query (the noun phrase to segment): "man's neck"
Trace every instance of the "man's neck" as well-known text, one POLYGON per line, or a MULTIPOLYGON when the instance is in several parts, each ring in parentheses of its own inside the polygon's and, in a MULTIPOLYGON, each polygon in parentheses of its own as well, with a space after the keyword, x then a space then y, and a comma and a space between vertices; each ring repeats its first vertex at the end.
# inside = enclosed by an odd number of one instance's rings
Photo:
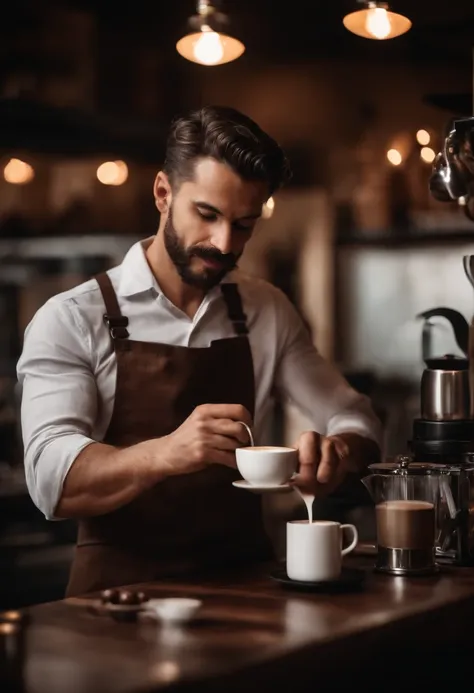
POLYGON ((196 313, 203 300, 206 293, 205 291, 189 285, 184 282, 179 275, 164 246, 161 240, 162 234, 158 234, 150 245, 146 251, 146 257, 149 265, 159 285, 161 290, 170 302, 192 319, 196 313))

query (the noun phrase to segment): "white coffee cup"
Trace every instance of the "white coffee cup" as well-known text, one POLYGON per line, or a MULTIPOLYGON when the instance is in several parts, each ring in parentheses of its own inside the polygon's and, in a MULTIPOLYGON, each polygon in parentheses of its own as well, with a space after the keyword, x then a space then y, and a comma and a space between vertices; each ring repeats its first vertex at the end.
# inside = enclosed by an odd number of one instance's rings
POLYGON ((351 524, 342 524, 331 521, 318 521, 311 523, 305 521, 291 521, 287 523, 286 569, 288 577, 293 580, 312 582, 327 581, 336 579, 340 576, 342 564, 342 557, 350 552, 356 547, 358 540, 358 533, 356 527, 351 524), (347 547, 343 548, 343 535, 345 530, 349 530, 352 534, 352 541, 347 547))
POLYGON ((298 453, 296 449, 288 447, 258 446, 242 447, 236 449, 236 456, 237 468, 244 479, 251 485, 263 487, 269 487, 277 485, 281 485, 289 481, 297 470, 298 458, 298 453))

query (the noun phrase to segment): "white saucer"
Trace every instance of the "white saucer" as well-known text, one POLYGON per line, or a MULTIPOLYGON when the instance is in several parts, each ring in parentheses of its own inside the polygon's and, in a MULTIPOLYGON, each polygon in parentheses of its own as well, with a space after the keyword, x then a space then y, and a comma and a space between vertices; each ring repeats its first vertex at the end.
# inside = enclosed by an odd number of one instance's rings
POLYGON ((251 484, 247 481, 242 479, 232 482, 235 487, 240 488, 251 491, 256 493, 279 492, 287 492, 293 490, 293 487, 288 483, 276 485, 271 485, 260 486, 255 484, 251 484))
POLYGON ((202 600, 197 599, 183 598, 172 598, 150 599, 145 605, 145 610, 163 621, 167 621, 177 623, 183 623, 192 619, 195 615, 202 605, 202 600))
POLYGON ((102 606, 105 610, 109 612, 124 613, 132 613, 136 612, 141 611, 146 607, 146 603, 142 603, 134 605, 117 604, 111 603, 102 604, 102 606))

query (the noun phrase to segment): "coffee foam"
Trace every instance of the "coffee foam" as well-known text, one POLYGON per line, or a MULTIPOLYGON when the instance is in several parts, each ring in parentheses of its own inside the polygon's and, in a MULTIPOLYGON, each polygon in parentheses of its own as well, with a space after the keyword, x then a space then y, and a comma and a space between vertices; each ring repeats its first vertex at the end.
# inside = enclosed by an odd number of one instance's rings
POLYGON ((294 451, 295 448, 284 447, 272 446, 246 446, 241 448, 243 450, 250 450, 258 452, 261 451, 281 452, 285 452, 294 451))
POLYGON ((414 511, 421 510, 419 511, 428 510, 434 508, 434 504, 426 501, 404 500, 391 500, 378 504, 378 507, 382 507, 387 510, 396 511, 414 511))
POLYGON ((318 520, 310 522, 309 520, 291 520, 287 522, 290 524, 294 524, 318 526, 339 526, 339 523, 335 521, 326 521, 318 520))

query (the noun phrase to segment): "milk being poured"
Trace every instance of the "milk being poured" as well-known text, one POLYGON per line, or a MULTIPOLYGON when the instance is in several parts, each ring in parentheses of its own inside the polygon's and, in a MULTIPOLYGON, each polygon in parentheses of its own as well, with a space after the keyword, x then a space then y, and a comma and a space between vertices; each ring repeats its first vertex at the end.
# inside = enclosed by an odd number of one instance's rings
POLYGON ((314 494, 310 494, 305 492, 302 492, 299 488, 295 487, 305 504, 307 509, 309 523, 313 523, 313 511, 312 513, 313 503, 315 498, 314 494))

